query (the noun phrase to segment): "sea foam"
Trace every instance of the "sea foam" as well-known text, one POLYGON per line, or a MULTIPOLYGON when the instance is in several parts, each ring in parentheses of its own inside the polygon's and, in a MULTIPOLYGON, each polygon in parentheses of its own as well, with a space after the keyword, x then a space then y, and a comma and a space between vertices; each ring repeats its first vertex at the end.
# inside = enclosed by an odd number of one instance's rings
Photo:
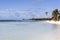
POLYGON ((60 26, 60 21, 45 21, 52 24, 59 24, 60 26))

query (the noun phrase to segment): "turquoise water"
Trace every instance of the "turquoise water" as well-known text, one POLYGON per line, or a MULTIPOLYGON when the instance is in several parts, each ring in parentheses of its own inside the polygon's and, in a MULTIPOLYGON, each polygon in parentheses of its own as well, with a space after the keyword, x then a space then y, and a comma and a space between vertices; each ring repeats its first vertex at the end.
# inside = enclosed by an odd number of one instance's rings
POLYGON ((0 40, 60 40, 60 25, 52 24, 48 23, 45 21, 33 21, 35 22, 31 21, 27 21, 29 22, 25 21, 27 22, 23 21, 21 22, 0 22, 0 40))

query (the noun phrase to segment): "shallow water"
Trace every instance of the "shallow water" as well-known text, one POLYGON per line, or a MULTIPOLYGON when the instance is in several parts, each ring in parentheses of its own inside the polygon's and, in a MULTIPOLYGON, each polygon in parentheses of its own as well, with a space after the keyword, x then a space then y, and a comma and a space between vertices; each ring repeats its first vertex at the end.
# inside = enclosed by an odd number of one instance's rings
POLYGON ((0 22, 0 40, 60 40, 60 25, 54 24, 49 23, 45 21, 38 21, 34 22, 0 22))

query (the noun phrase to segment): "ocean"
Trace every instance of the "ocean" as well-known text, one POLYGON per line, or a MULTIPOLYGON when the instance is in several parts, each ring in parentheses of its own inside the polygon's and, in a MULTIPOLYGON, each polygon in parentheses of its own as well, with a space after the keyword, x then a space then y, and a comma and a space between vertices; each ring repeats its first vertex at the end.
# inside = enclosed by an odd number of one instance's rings
POLYGON ((12 21, 8 22, 0 22, 0 40, 60 40, 60 25, 49 23, 45 21, 20 21, 12 22, 14 21, 10 22, 12 21))

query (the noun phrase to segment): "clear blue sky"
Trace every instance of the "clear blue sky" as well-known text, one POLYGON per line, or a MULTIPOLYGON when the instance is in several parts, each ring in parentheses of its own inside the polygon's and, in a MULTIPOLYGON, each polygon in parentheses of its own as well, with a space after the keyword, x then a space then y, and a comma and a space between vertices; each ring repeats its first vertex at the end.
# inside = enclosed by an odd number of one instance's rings
POLYGON ((0 0, 0 19, 19 19, 26 18, 39 17, 50 17, 51 15, 52 10, 57 9, 59 9, 60 11, 60 0, 0 0), (49 12, 48 16, 45 15, 44 12, 47 11, 49 12))

